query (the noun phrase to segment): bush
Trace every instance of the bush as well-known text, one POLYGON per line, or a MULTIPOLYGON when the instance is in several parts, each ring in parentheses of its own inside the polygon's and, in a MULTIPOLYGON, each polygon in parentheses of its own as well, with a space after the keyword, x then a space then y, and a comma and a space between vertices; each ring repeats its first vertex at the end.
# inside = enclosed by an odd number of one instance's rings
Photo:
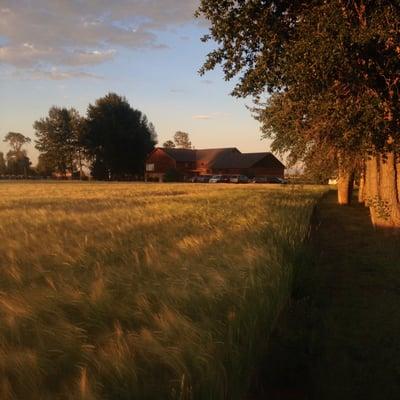
POLYGON ((183 174, 177 170, 175 169, 169 169, 165 174, 164 178, 164 182, 183 182, 184 178, 183 174))

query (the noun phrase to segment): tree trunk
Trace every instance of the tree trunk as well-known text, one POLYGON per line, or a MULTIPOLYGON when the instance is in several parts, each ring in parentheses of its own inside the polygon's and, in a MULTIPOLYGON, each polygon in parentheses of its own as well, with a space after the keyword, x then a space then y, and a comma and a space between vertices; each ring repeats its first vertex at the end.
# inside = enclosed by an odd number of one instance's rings
POLYGON ((377 220, 378 216, 376 212, 377 210, 374 204, 379 200, 378 185, 379 181, 378 166, 378 156, 372 156, 367 159, 366 164, 366 171, 365 194, 365 198, 366 204, 370 210, 370 214, 373 225, 376 225, 377 220))
POLYGON ((358 199, 359 203, 364 203, 365 201, 365 174, 366 172, 365 163, 363 163, 360 174, 360 178, 358 195, 358 199))
POLYGON ((347 205, 351 203, 351 199, 353 190, 354 180, 354 171, 344 164, 339 160, 339 165, 338 188, 338 203, 341 205, 347 205))
POLYGON ((400 227, 400 209, 398 187, 397 183, 398 181, 396 171, 396 158, 394 152, 389 152, 384 154, 384 155, 381 159, 379 175, 379 202, 378 206, 379 218, 376 225, 384 227, 400 227))
POLYGON ((81 181, 83 178, 83 170, 82 159, 80 150, 78 150, 78 159, 79 171, 79 175, 81 181))
POLYGON ((398 199, 400 202, 400 155, 398 154, 396 154, 395 165, 396 170, 397 186, 398 199))

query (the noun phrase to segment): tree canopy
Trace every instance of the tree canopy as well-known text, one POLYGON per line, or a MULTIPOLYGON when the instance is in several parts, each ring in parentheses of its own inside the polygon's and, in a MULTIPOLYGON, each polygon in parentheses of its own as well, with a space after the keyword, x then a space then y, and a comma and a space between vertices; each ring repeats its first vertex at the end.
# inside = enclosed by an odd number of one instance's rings
POLYGON ((46 173, 50 169, 61 174, 72 173, 78 169, 82 169, 83 150, 82 143, 82 137, 85 127, 85 121, 74 108, 69 109, 56 107, 52 107, 49 111, 48 116, 35 122, 33 126, 36 132, 36 137, 35 146, 41 153, 41 169, 45 160, 46 168, 46 173))
POLYGON ((174 136, 174 139, 175 147, 186 149, 190 149, 192 148, 192 144, 189 137, 189 134, 185 132, 181 131, 177 131, 174 136))
POLYGON ((154 127, 142 112, 131 107, 126 98, 119 96, 114 93, 110 93, 96 101, 94 105, 90 104, 87 111, 86 128, 82 142, 90 158, 92 174, 96 179, 122 179, 136 175, 142 175, 146 157, 152 150, 156 142, 156 133, 154 127))
POLYGON ((17 153, 21 151, 24 144, 32 142, 31 141, 31 139, 18 132, 8 132, 3 141, 4 142, 8 143, 11 148, 11 152, 17 153))
POLYGON ((277 151, 288 151, 293 162, 298 160, 337 161, 339 172, 351 180, 352 170, 370 155, 379 155, 396 150, 400 141, 400 5, 398 1, 342 0, 291 1, 287 0, 269 1, 262 0, 224 1, 202 0, 198 14, 206 17, 211 23, 210 33, 204 37, 205 41, 213 39, 219 47, 209 54, 201 72, 208 71, 221 64, 227 80, 236 76, 240 78, 232 94, 240 97, 253 96, 256 104, 254 111, 261 124, 265 136, 273 139, 272 148, 277 151))
POLYGON ((21 148, 26 144, 31 142, 31 139, 18 132, 9 132, 5 137, 3 141, 8 143, 11 149, 7 153, 6 157, 7 161, 7 166, 6 173, 13 175, 24 175, 25 177, 29 174, 31 162, 27 154, 26 150, 21 148))
POLYGON ((164 141, 163 148, 174 148, 176 147, 175 143, 171 140, 167 140, 165 143, 164 141))
MULTIPOLYGON (((364 144, 383 148, 387 138, 399 130, 399 123, 393 124, 394 119, 399 117, 397 111, 399 76, 400 53, 399 38, 400 4, 396 1, 348 1, 342 0, 320 1, 233 1, 215 2, 211 0, 202 0, 199 13, 209 19, 212 25, 209 34, 203 40, 214 39, 220 47, 209 54, 201 72, 212 69, 218 64, 222 64, 226 79, 230 79, 237 75, 241 78, 232 93, 237 96, 254 96, 258 102, 266 92, 274 95, 265 104, 272 111, 290 109, 291 130, 308 130, 306 140, 310 137, 310 125, 314 133, 313 138, 328 140, 345 149, 359 148, 364 144)), ((270 125, 271 113, 263 115, 267 134, 274 138, 274 134, 267 128, 277 128, 270 125)), ((276 148, 282 146, 282 138, 277 138, 276 148)))

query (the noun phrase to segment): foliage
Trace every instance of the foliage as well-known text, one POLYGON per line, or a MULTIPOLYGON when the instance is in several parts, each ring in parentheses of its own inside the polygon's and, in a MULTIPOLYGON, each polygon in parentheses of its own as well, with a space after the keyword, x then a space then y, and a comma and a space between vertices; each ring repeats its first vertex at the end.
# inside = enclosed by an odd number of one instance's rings
POLYGON ((71 109, 52 107, 49 111, 48 116, 39 120, 33 124, 37 138, 35 147, 42 153, 41 163, 40 168, 43 168, 45 163, 46 174, 50 169, 54 172, 58 172, 62 174, 71 173, 82 167, 83 151, 81 140, 85 128, 84 118, 79 115, 78 111, 72 108, 71 109))
POLYGON ((189 137, 189 134, 185 132, 179 131, 177 131, 174 136, 174 142, 177 148, 190 149, 192 148, 192 144, 189 137))
POLYGON ((87 112, 87 127, 83 139, 83 143, 92 162, 92 175, 97 179, 103 180, 123 178, 127 176, 142 175, 146 157, 152 150, 156 142, 156 134, 153 126, 142 112, 131 107, 126 99, 114 93, 110 93, 96 101, 94 105, 89 105, 87 112))
POLYGON ((42 153, 43 154, 40 154, 38 158, 38 162, 35 168, 36 172, 39 176, 48 177, 52 176, 53 172, 55 172, 54 163, 52 162, 53 160, 47 158, 46 154, 42 153))
POLYGON ((26 177, 31 173, 30 168, 31 163, 29 158, 25 150, 21 150, 17 152, 10 150, 7 154, 6 159, 7 157, 7 173, 10 175, 22 175, 26 177))
POLYGON ((208 399, 242 399, 247 389, 250 371, 271 330, 277 314, 287 300, 298 252, 309 230, 309 220, 315 203, 322 193, 320 187, 294 191, 290 188, 232 187, 222 191, 215 187, 195 187, 191 185, 100 184, 66 183, 26 184, 22 185, 5 183, 0 186, 0 258, 7 267, 0 269, 0 299, 1 399, 208 399))
POLYGON ((1 151, 0 154, 0 175, 4 175, 5 174, 7 170, 6 163, 4 156, 4 155, 1 151))
POLYGON ((22 149, 24 144, 32 142, 30 138, 25 136, 20 133, 14 132, 9 132, 6 136, 3 141, 8 143, 11 148, 7 153, 6 157, 7 161, 7 167, 6 172, 11 175, 23 175, 26 177, 30 172, 30 167, 31 163, 27 154, 26 150, 22 149))
POLYGON ((163 148, 174 148, 176 147, 175 143, 171 140, 167 140, 165 143, 164 141, 163 148))
POLYGON ((237 96, 254 96, 258 105, 254 110, 258 119, 262 122, 264 135, 273 139, 274 150, 289 151, 292 158, 305 159, 317 154, 320 147, 329 148, 345 157, 350 164, 356 158, 363 157, 368 150, 383 151, 391 136, 397 143, 400 130, 399 88, 400 50, 400 8, 397 1, 354 0, 346 2, 342 0, 293 1, 232 1, 216 2, 212 0, 202 0, 198 13, 206 17, 211 23, 210 33, 203 40, 215 39, 219 47, 210 53, 201 72, 209 71, 221 63, 227 80, 239 74, 239 80, 233 93, 237 96), (266 92, 272 96, 263 99, 266 92))
POLYGON ((164 181, 167 182, 182 182, 184 178, 183 174, 177 170, 175 169, 168 169, 164 175, 164 181))
POLYGON ((15 154, 19 153, 22 149, 23 145, 31 142, 31 139, 28 137, 26 137, 20 133, 14 132, 8 132, 3 141, 4 142, 8 143, 11 148, 11 151, 15 154))

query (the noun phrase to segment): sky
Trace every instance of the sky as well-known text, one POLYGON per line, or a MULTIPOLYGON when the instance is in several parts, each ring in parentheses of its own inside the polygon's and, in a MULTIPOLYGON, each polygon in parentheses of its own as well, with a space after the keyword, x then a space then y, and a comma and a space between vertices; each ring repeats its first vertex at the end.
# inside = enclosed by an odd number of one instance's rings
MULTIPOLYGON (((201 42, 200 38, 208 31, 207 22, 193 17, 199 0, 0 0, 0 151, 8 151, 3 139, 9 131, 20 132, 34 140, 33 122, 46 116, 51 106, 74 107, 84 115, 88 105, 109 92, 114 92, 127 98, 132 107, 143 111, 155 126, 160 144, 173 137, 174 133, 179 130, 189 133, 193 145, 197 148, 238 147, 242 152, 265 151, 269 149, 268 141, 262 140, 259 125, 246 106, 251 106, 251 99, 237 99, 229 95, 235 82, 226 82, 220 69, 210 72, 203 76, 197 74, 208 53, 216 44, 201 42)), ((32 160, 36 163, 37 153, 32 144, 26 148, 32 160)))

